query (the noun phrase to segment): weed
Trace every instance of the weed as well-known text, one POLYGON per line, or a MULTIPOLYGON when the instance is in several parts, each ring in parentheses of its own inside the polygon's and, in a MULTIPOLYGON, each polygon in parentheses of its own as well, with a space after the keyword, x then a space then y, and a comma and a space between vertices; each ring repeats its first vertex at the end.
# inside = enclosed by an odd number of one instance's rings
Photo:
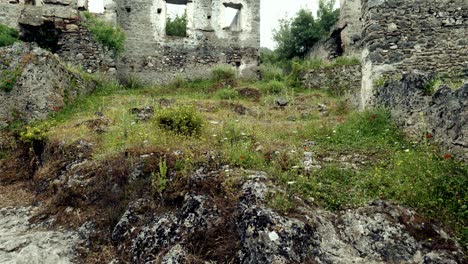
POLYGON ((125 48, 125 35, 124 31, 120 27, 116 27, 103 21, 98 20, 95 16, 88 12, 83 12, 85 20, 83 24, 91 33, 95 39, 97 41, 105 46, 111 50, 113 50, 118 54, 122 53, 125 48))
POLYGON ((162 128, 169 130, 181 135, 192 136, 200 135, 203 127, 204 123, 202 116, 192 107, 179 107, 177 108, 160 110, 157 116, 156 121, 162 128))
POLYGON ((386 84, 387 80, 386 78, 382 77, 378 78, 373 81, 373 86, 376 87, 382 87, 386 84))
POLYGON ((159 172, 155 173, 154 171, 151 175, 151 184, 153 192, 156 193, 160 194, 161 193, 166 189, 168 182, 167 176, 168 170, 167 164, 165 159, 160 158, 159 165, 159 172))

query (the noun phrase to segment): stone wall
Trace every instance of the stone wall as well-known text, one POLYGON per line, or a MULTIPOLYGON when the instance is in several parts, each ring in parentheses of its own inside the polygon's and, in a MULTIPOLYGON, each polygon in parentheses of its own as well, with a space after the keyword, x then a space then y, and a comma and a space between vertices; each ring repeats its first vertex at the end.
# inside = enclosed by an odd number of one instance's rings
POLYGON ((403 76, 401 80, 389 81, 382 87, 376 88, 376 103, 389 108, 396 121, 410 134, 420 139, 436 142, 445 147, 450 153, 459 155, 462 159, 468 160, 468 83, 456 90, 452 90, 447 86, 440 87, 433 95, 425 95, 424 88, 433 76, 419 73, 410 73, 403 76))
POLYGON ((346 92, 350 92, 355 93, 359 91, 361 87, 361 65, 351 65, 349 66, 342 66, 326 67, 315 69, 310 70, 306 73, 302 79, 302 82, 305 87, 315 89, 324 89, 341 94, 346 92))
MULTIPOLYGON (((208 77, 210 68, 219 64, 229 64, 238 69, 241 76, 254 76, 258 63, 258 49, 260 45, 260 0, 235 0, 225 2, 218 0, 185 1, 188 22, 187 29, 187 37, 179 37, 167 36, 165 31, 167 15, 167 8, 166 1, 160 0, 122 0, 117 2, 117 15, 118 23, 125 29, 127 36, 126 51, 123 55, 119 68, 122 75, 132 74, 147 82, 160 83, 167 83, 179 74, 190 79, 208 77), (226 5, 240 8, 238 17, 235 22, 236 26, 223 27, 226 5)), ((176 2, 184 3, 184 1, 167 1, 167 3, 176 2)))
POLYGON ((0 127, 5 125, 15 118, 20 118, 28 121, 34 119, 43 119, 47 117, 49 113, 62 109, 68 101, 72 101, 80 95, 89 93, 94 89, 95 85, 91 82, 83 80, 79 75, 72 72, 65 67, 58 59, 55 55, 50 52, 40 48, 33 44, 21 43, 16 43, 12 46, 0 48, 0 85, 13 83, 13 87, 9 91, 5 91, 4 86, 0 91, 0 127))
POLYGON ((363 85, 361 93, 362 107, 372 105, 374 96, 374 82, 382 76, 390 76, 415 70, 442 74, 457 75, 461 78, 468 76, 468 44, 466 36, 468 35, 468 6, 465 0, 362 0, 362 8, 363 30, 362 34, 364 46, 363 55, 363 85))

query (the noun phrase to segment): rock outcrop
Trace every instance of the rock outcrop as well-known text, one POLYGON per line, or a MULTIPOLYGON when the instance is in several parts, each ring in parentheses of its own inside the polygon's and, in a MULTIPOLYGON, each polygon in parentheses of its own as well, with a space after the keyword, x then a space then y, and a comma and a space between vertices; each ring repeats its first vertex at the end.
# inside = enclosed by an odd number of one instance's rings
POLYGON ((403 76, 400 80, 387 81, 385 85, 377 90, 376 95, 377 104, 382 105, 390 109, 396 121, 408 132, 414 136, 437 142, 449 150, 460 155, 461 157, 468 160, 468 83, 455 90, 453 90, 445 85, 433 89, 437 89, 432 95, 427 93, 432 93, 430 83, 433 76, 426 74, 414 72, 403 76))
POLYGON ((9 47, 0 48, 0 125, 4 126, 7 122, 17 118, 23 119, 28 121, 34 119, 43 119, 47 117, 49 113, 60 110, 65 106, 67 102, 71 102, 79 96, 89 93, 94 90, 96 85, 93 82, 85 80, 78 74, 71 71, 65 67, 55 55, 48 51, 40 48, 33 44, 17 43, 9 47))
MULTIPOLYGON (((335 214, 303 204, 296 212, 289 215, 282 215, 267 205, 272 192, 282 192, 274 187, 266 174, 258 172, 251 175, 242 185, 239 198, 232 207, 232 212, 228 214, 216 205, 217 197, 207 193, 201 193, 194 188, 194 193, 188 193, 178 206, 148 215, 147 211, 149 200, 141 200, 130 204, 113 231, 112 238, 123 256, 131 256, 128 260, 134 263, 159 263, 188 263, 192 260, 205 261, 228 261, 210 255, 208 251, 221 251, 220 246, 202 247, 217 241, 209 241, 220 237, 212 236, 212 230, 224 229, 224 235, 232 239, 223 248, 231 252, 229 260, 238 263, 389 263, 458 263, 462 262, 463 254, 459 246, 439 227, 423 220, 417 213, 409 209, 381 201, 374 202, 364 207, 335 214), (199 250, 203 247, 206 251, 199 250)), ((200 170, 198 175, 190 180, 205 184, 213 180, 214 174, 200 177, 200 170)))

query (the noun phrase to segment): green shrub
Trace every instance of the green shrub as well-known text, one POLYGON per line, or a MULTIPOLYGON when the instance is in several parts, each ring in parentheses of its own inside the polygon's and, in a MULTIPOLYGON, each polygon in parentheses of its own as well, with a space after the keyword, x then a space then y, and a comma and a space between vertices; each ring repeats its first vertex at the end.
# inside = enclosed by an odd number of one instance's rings
POLYGON ((284 75, 283 70, 279 67, 275 65, 269 64, 264 64, 260 66, 260 72, 262 80, 269 81, 273 80, 280 81, 284 80, 284 75))
POLYGON ((185 13, 182 17, 177 15, 174 19, 172 19, 168 17, 166 23, 166 35, 171 36, 182 37, 186 37, 187 35, 187 17, 185 13))
POLYGON ((9 27, 5 25, 0 24, 0 47, 12 45, 13 43, 17 42, 19 38, 19 34, 17 30, 9 27))
POLYGON ((204 124, 203 118, 197 111, 197 110, 191 107, 177 107, 179 108, 165 109, 160 111, 157 116, 156 120, 160 127, 174 132, 181 135, 189 136, 193 136, 200 135, 204 124))
POLYGON ((216 92, 216 97, 223 100, 230 100, 239 98, 240 96, 239 92, 236 90, 228 88, 224 88, 219 90, 216 92))
POLYGON ((232 82, 236 81, 237 76, 237 72, 236 71, 232 66, 228 65, 221 65, 214 67, 212 70, 212 80, 216 82, 221 82, 223 81, 228 82, 232 82))
POLYGON ((262 84, 260 88, 263 93, 268 94, 279 94, 283 92, 286 89, 286 85, 282 82, 274 80, 273 80, 266 83, 262 84))
POLYGON ((83 24, 91 33, 95 40, 102 44, 106 47, 114 51, 118 54, 122 53, 125 48, 125 34, 123 30, 119 27, 114 26, 108 23, 99 20, 90 13, 88 12, 84 12, 85 21, 83 24))
POLYGON ((6 92, 10 92, 16 84, 17 80, 21 75, 22 73, 22 68, 20 67, 15 68, 17 69, 11 70, 4 70, 0 75, 0 90, 6 92))

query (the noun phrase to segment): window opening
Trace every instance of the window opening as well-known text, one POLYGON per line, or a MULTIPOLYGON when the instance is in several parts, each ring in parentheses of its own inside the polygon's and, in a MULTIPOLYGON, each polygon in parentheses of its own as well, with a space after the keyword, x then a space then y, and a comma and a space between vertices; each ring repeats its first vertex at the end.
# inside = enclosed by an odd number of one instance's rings
POLYGON ((100 13, 104 13, 105 9, 104 4, 104 0, 89 0, 88 4, 88 8, 89 12, 98 14, 100 13))
POLYGON ((167 0, 166 3, 166 35, 170 36, 183 37, 187 37, 187 1, 179 0, 167 0))
POLYGON ((223 29, 225 30, 236 31, 240 31, 242 30, 241 25, 241 13, 242 5, 240 4, 228 3, 224 3, 224 20, 223 29))

